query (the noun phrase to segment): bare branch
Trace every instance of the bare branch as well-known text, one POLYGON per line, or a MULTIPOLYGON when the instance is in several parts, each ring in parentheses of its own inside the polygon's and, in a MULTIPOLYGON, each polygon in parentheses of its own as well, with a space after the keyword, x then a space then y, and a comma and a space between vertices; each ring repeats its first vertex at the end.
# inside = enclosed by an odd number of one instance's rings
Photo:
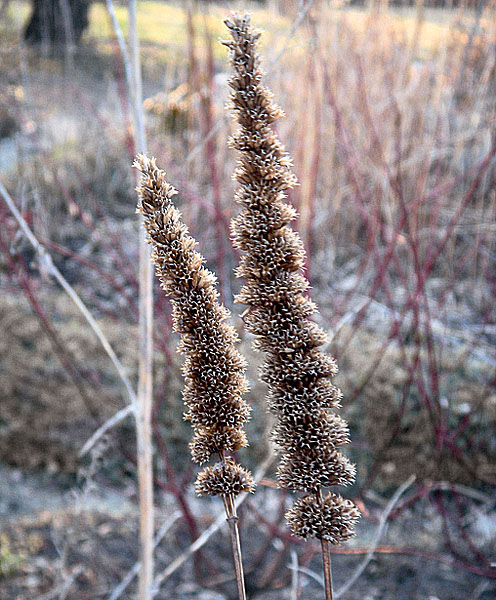
MULTIPOLYGON (((140 563, 138 560, 128 572, 119 584, 114 589, 108 598, 108 600, 118 600, 129 585, 139 572, 140 567, 140 563)), ((175 511, 165 522, 161 527, 155 536, 153 544, 155 550, 166 534, 177 520, 181 517, 181 511, 175 511)))
POLYGON ((303 5, 296 18, 290 31, 287 36, 281 49, 271 61, 266 74, 269 75, 271 74, 275 65, 286 51, 289 43, 302 23, 312 5, 314 4, 315 0, 307 0, 307 2, 303 5))
POLYGON ((136 404, 137 398, 136 394, 126 374, 124 367, 118 358, 109 342, 98 324, 84 303, 53 262, 52 258, 46 249, 37 239, 33 233, 17 208, 13 200, 1 182, 0 182, 0 194, 25 236, 36 252, 40 266, 52 277, 54 278, 69 296, 83 315, 86 320, 97 337, 111 360, 118 374, 126 389, 130 401, 133 406, 136 404))
POLYGON ((291 550, 291 567, 292 571, 291 578, 291 595, 290 600, 298 600, 298 587, 299 583, 298 574, 298 558, 297 554, 295 550, 291 550))
POLYGON ((366 556, 352 575, 347 581, 335 594, 335 600, 340 598, 352 587, 362 574, 370 562, 383 534, 388 518, 394 507, 405 492, 412 485, 416 478, 413 474, 409 479, 404 482, 397 490, 388 503, 382 514, 370 548, 366 556))
POLYGON ((109 14, 119 47, 124 65, 125 73, 125 77, 129 98, 132 98, 132 80, 133 82, 131 63, 124 36, 116 17, 113 2, 112 0, 106 0, 107 9, 109 14))
MULTIPOLYGON (((139 573, 138 594, 139 600, 150 600, 152 592, 154 562, 153 551, 154 512, 153 499, 153 452, 151 418, 153 386, 153 270, 144 228, 141 222, 139 241, 139 362, 138 403, 136 413, 136 423, 138 478, 140 515, 140 549, 141 565, 139 573)), ((137 22, 137 9, 136 0, 128 0, 128 38, 130 62, 132 78, 128 80, 128 88, 132 91, 131 98, 134 116, 134 144, 137 151, 146 153, 146 139, 143 108, 140 51, 137 22)))
POLYGON ((134 405, 130 404, 125 407, 116 413, 94 432, 92 436, 88 439, 80 451, 78 456, 83 457, 91 450, 104 434, 131 414, 134 414, 134 405))

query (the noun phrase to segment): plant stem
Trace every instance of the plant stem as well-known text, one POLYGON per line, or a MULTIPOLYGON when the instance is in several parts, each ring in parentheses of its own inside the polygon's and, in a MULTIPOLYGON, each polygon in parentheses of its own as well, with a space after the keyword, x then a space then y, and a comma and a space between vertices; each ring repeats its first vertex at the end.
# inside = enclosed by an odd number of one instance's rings
MULTIPOLYGON (((137 455, 140 516, 140 559, 141 565, 138 581, 138 600, 148 600, 152 599, 152 590, 154 570, 154 550, 153 546, 154 524, 153 465, 152 427, 151 422, 153 383, 152 379, 153 359, 153 270, 145 230, 141 225, 139 237, 139 361, 138 400, 136 410, 137 455)), ((132 90, 131 96, 134 115, 134 149, 146 153, 146 138, 142 100, 142 86, 140 52, 137 23, 137 0, 128 0, 128 14, 129 24, 128 33, 129 53, 132 81, 127 83, 132 90)), ((129 75, 129 68, 125 73, 129 75)))
POLYGON ((329 548, 330 544, 328 540, 322 538, 321 541, 323 560, 323 566, 325 586, 325 596, 326 600, 333 600, 332 581, 331 562, 329 548))
MULTIPOLYGON (((332 579, 331 563, 330 554, 330 543, 327 539, 321 538, 322 555, 323 559, 323 565, 325 588, 325 600, 333 600, 332 579)), ((321 488, 318 488, 317 493, 318 498, 322 501, 323 500, 323 496, 321 488)))
MULTIPOLYGON (((233 494, 224 494, 222 498, 230 531, 233 557, 239 600, 246 600, 246 594, 240 540, 238 524, 238 518, 233 494)), ((225 453, 223 449, 219 453, 220 460, 225 461, 225 453)))
POLYGON ((239 600, 246 600, 246 596, 242 558, 240 541, 238 523, 238 517, 236 513, 236 508, 233 497, 231 494, 225 497, 225 502, 228 524, 230 529, 231 541, 235 571, 239 600))

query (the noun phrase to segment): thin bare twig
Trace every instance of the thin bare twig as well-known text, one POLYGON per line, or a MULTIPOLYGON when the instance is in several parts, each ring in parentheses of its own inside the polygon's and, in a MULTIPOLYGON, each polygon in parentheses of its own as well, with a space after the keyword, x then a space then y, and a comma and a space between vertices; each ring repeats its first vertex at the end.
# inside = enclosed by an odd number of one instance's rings
MULTIPOLYGON (((138 600, 150 600, 153 581, 153 530, 154 532, 152 433, 151 421, 153 386, 152 376, 153 356, 153 270, 144 227, 141 222, 139 241, 139 361, 138 404, 136 413, 138 478, 140 513, 140 546, 141 566, 139 574, 138 591, 138 600)), ((137 11, 136 0, 128 0, 128 14, 129 26, 128 33, 129 53, 131 65, 132 80, 127 83, 132 92, 131 98, 134 116, 134 131, 135 147, 139 152, 146 153, 146 140, 142 96, 142 86, 140 52, 137 24, 137 11)))
MULTIPOLYGON (((112 24, 119 46, 125 70, 125 78, 129 97, 129 101, 133 96, 133 81, 134 81, 131 61, 122 30, 116 18, 113 0, 106 0, 107 9, 111 19, 112 24)), ((94 432, 81 449, 79 455, 82 457, 88 453, 91 449, 105 433, 123 420, 134 411, 137 402, 136 395, 133 401, 133 406, 128 406, 120 410, 94 432)), ((146 139, 145 136, 143 119, 139 117, 139 132, 136 136, 136 140, 137 144, 145 144, 146 139)))
MULTIPOLYGON (((127 573, 119 584, 114 589, 108 598, 108 600, 118 600, 139 572, 140 567, 140 563, 138 560, 134 565, 127 573)), ((175 511, 165 522, 161 527, 155 536, 153 543, 154 550, 158 546, 164 537, 173 525, 181 516, 181 511, 175 511)))
MULTIPOLYGON (((152 374, 153 350, 153 271, 144 229, 141 225, 139 240, 139 360, 138 403, 136 409, 138 480, 140 504, 140 541, 141 565, 138 596, 140 600, 149 600, 153 578, 153 481, 151 416, 153 387, 152 374)), ((117 21, 112 0, 107 0, 107 7, 120 49, 124 66, 129 99, 133 109, 134 123, 134 149, 146 154, 146 139, 142 101, 142 83, 139 41, 137 27, 137 13, 136 0, 128 0, 128 35, 129 53, 126 45, 122 31, 117 21)), ((102 435, 97 431, 93 437, 102 435)))
POLYGON ((281 57, 286 51, 289 43, 302 23, 312 5, 314 4, 315 0, 306 0, 308 1, 304 4, 296 18, 290 31, 287 36, 283 45, 280 50, 270 62, 267 72, 267 76, 271 74, 275 65, 281 57))
POLYGON ((298 587, 299 583, 298 572, 298 557, 296 551, 291 550, 291 567, 292 571, 291 576, 291 593, 290 600, 297 600, 298 596, 298 587))
POLYGON ((483 581, 476 587, 473 594, 470 599, 471 600, 479 600, 483 593, 489 588, 490 582, 488 581, 483 581))
POLYGON ((116 17, 114 6, 112 0, 106 0, 106 4, 107 8, 120 50, 125 72, 125 78, 128 91, 129 100, 132 96, 132 90, 130 86, 133 80, 132 73, 131 63, 124 36, 116 17))
POLYGON ((56 280, 59 284, 69 296, 83 315, 102 345, 113 364, 119 376, 125 387, 132 406, 136 405, 137 397, 135 392, 126 374, 125 369, 96 321, 84 303, 53 262, 52 258, 44 246, 41 244, 33 233, 17 208, 13 200, 1 182, 0 183, 0 194, 24 234, 26 238, 33 247, 38 257, 40 268, 56 280))
POLYGON ((238 523, 238 518, 234 501, 233 495, 230 495, 226 507, 228 507, 227 514, 227 519, 230 531, 232 549, 238 593, 239 600, 246 600, 246 592, 245 587, 241 548, 238 523))
MULTIPOLYGON (((306 575, 314 580, 323 588, 325 588, 325 583, 324 578, 312 570, 306 567, 302 566, 298 566, 297 569, 300 572, 306 575)), ((293 566, 288 567, 292 570, 293 566)))
POLYGON ((52 590, 42 595, 37 597, 36 600, 64 600, 67 596, 68 592, 75 580, 84 570, 84 569, 81 565, 77 565, 71 573, 66 576, 62 582, 62 583, 52 590))
POLYGON ((104 434, 131 414, 134 414, 134 404, 130 404, 125 407, 116 413, 96 430, 90 438, 86 442, 79 452, 79 456, 83 457, 91 450, 104 434))
POLYGON ((494 497, 491 497, 490 495, 462 484, 452 483, 448 481, 438 481, 430 483, 429 487, 431 491, 437 490, 453 492, 453 491, 459 494, 475 500, 487 505, 492 505, 494 502, 494 497))
POLYGON ((381 516, 378 526, 368 553, 353 574, 341 588, 335 593, 335 600, 340 598, 352 587, 362 574, 371 560, 383 534, 388 518, 394 507, 405 492, 412 485, 417 476, 413 475, 402 484, 391 498, 384 510, 381 516))

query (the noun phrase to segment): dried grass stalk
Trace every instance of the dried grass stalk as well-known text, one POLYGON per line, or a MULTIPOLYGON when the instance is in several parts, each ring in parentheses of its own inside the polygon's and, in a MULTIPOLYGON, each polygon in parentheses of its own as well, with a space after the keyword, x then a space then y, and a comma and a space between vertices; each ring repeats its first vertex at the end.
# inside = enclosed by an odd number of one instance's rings
POLYGON ((353 483, 356 469, 338 448, 349 441, 347 423, 331 411, 339 406, 340 392, 328 379, 337 373, 335 361, 318 348, 326 341, 326 333, 308 318, 316 311, 316 306, 305 293, 309 284, 301 273, 306 259, 301 237, 288 226, 296 216, 294 209, 284 202, 287 190, 297 183, 291 169, 291 160, 270 125, 284 114, 273 101, 272 95, 261 83, 262 73, 256 47, 260 34, 251 27, 249 16, 235 15, 225 22, 233 39, 225 44, 229 49, 234 74, 229 83, 232 89, 231 100, 240 127, 231 140, 231 146, 240 152, 239 166, 234 175, 239 184, 235 197, 243 210, 232 222, 233 244, 243 252, 237 274, 245 283, 236 300, 248 306, 245 316, 246 329, 256 336, 254 347, 267 353, 260 377, 269 385, 269 408, 279 418, 272 437, 282 452, 278 474, 280 487, 305 492, 286 515, 292 533, 303 538, 314 537, 322 540, 326 573, 327 597, 332 597, 327 543, 338 544, 351 537, 360 512, 353 503, 334 493, 323 495, 320 488, 353 483))
POLYGON ((149 242, 153 248, 152 257, 162 288, 173 304, 173 329, 182 335, 178 351, 186 355, 183 371, 185 379, 184 401, 187 408, 185 416, 194 429, 194 436, 190 444, 192 459, 199 464, 207 462, 215 454, 221 459, 212 466, 206 466, 198 475, 195 487, 199 495, 222 495, 232 535, 235 564, 240 598, 245 597, 234 497, 240 493, 253 491, 255 486, 252 474, 227 455, 247 445, 243 424, 248 420, 251 409, 242 397, 248 387, 245 373, 246 362, 236 348, 237 335, 233 327, 226 322, 230 312, 217 301, 218 293, 215 288, 216 278, 204 265, 204 259, 194 248, 196 244, 171 201, 176 191, 166 180, 165 172, 157 168, 155 161, 140 154, 134 164, 141 174, 138 189, 140 201, 137 209, 143 216, 149 242))

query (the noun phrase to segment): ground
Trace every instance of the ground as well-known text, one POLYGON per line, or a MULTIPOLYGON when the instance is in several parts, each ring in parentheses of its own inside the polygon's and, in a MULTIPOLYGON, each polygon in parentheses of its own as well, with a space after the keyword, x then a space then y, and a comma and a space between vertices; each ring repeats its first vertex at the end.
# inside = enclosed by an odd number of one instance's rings
MULTIPOLYGON (((99 485, 91 491, 63 477, 23 473, 19 470, 2 467, 0 471, 0 486, 3 491, 0 508, 9 515, 2 529, 1 544, 0 597, 28 600, 51 597, 55 590, 74 600, 106 598, 137 560, 135 543, 138 519, 130 488, 99 485)), ((384 533, 377 552, 358 581, 343 597, 347 600, 463 600, 490 600, 496 591, 496 583, 462 569, 444 552, 440 522, 431 513, 429 520, 417 510, 408 511, 384 533), (403 545, 422 548, 425 556, 401 554, 403 545)), ((200 584, 192 578, 193 565, 191 559, 166 582, 157 598, 176 600, 234 600, 236 596, 232 581, 215 584, 216 580, 229 579, 230 556, 225 554, 228 542, 226 525, 204 546, 204 554, 219 571, 204 573, 200 584)), ((356 540, 348 548, 360 554, 351 556, 338 552, 333 557, 334 586, 337 591, 364 558, 362 548, 367 548, 377 529, 377 523, 363 519, 356 540)), ((291 599, 291 557, 289 553, 262 590, 251 590, 251 600, 291 599)), ((160 544, 157 554, 157 572, 168 565, 187 545, 186 535, 178 521, 160 544)), ((258 524, 247 516, 243 523, 242 543, 246 558, 257 555, 258 524)), ((317 598, 321 592, 311 576, 300 572, 301 598, 317 598)), ((156 512, 159 527, 175 509, 166 498, 160 498, 156 512)), ((203 522, 206 527, 221 509, 220 502, 203 509, 203 522)), ((318 576, 320 569, 320 557, 316 553, 309 567, 318 576)), ((134 582, 121 598, 133 598, 134 582)), ((253 576, 250 572, 250 558, 246 562, 248 587, 253 576)), ((491 527, 496 528, 496 519, 493 514, 491 527)), ((276 504, 275 498, 263 500, 276 504)), ((282 543, 274 539, 274 548, 282 543)), ((254 580, 264 576, 263 570, 254 580)))

